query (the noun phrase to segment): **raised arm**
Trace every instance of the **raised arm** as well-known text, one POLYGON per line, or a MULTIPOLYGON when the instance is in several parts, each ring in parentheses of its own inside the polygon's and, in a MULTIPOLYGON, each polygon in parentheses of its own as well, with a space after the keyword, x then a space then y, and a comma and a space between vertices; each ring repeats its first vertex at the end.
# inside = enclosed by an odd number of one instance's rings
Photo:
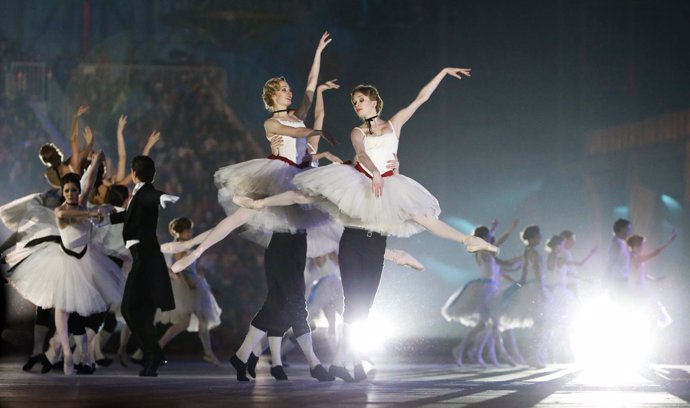
POLYGON ((160 139, 160 132, 156 130, 154 130, 150 135, 144 148, 142 152, 142 155, 149 156, 152 149, 155 145, 160 139))
POLYGON ((302 101, 294 114, 302 120, 304 120, 311 106, 318 81, 321 61, 321 54, 324 49, 331 41, 330 34, 326 31, 322 36, 317 47, 314 58, 307 80, 307 86, 302 101))
MULTIPOLYGON (((73 170, 79 172, 80 159, 80 151, 78 141, 78 129, 79 131, 78 123, 79 119, 82 115, 88 111, 88 106, 81 105, 78 109, 72 119, 70 134, 70 144, 71 150, 70 165, 73 170)), ((64 174, 60 174, 61 177, 64 174)))
POLYGON ((519 220, 518 219, 514 219, 509 228, 505 233, 498 238, 496 240, 494 246, 499 246, 504 243, 519 224, 519 220))
MULTIPOLYGON (((323 92, 330 89, 338 89, 340 86, 336 83, 337 79, 333 79, 322 84, 317 87, 317 91, 315 101, 314 121, 313 128, 315 129, 322 130, 325 116, 325 106, 323 98, 323 92)), ((318 152, 318 144, 321 136, 313 136, 308 138, 308 143, 311 145, 315 152, 318 152)))
POLYGON ((674 241, 677 236, 676 230, 673 230, 670 236, 666 242, 661 246, 657 248, 653 251, 646 254, 640 255, 639 260, 642 263, 647 261, 661 254, 670 244, 670 243, 674 241))
POLYGON ((590 251, 587 256, 585 256, 582 260, 578 261, 572 260, 566 260, 564 263, 567 265, 572 265, 580 267, 587 263, 592 256, 598 252, 598 246, 594 246, 590 251))
POLYGON ((118 164, 116 172, 112 182, 117 183, 126 178, 126 168, 127 164, 126 149, 124 137, 124 130, 127 120, 127 116, 121 115, 118 122, 117 135, 118 159, 118 164))
POLYGON ((468 77, 471 76, 471 69, 467 68, 455 68, 449 67, 443 69, 428 83, 422 88, 415 99, 406 107, 399 111, 390 119, 396 129, 398 129, 399 135, 403 126, 423 103, 427 101, 446 75, 450 75, 462 80, 463 75, 468 77))
POLYGON ((102 164, 105 158, 104 152, 100 151, 102 152, 92 154, 90 168, 85 174, 86 179, 84 183, 82 183, 82 190, 79 197, 79 204, 83 206, 87 201, 94 184, 99 168, 102 164))

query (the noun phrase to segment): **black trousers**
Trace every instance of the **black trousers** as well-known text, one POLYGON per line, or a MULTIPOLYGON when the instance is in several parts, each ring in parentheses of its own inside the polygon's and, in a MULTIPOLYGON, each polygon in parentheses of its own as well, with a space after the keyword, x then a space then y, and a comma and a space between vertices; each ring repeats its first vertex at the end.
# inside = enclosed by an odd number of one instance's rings
POLYGON ((133 260, 132 269, 128 275, 124 291, 121 307, 121 311, 134 338, 141 346, 145 359, 151 359, 155 356, 162 356, 162 351, 158 343, 156 333, 155 327, 153 323, 156 309, 152 297, 152 292, 145 268, 142 268, 142 263, 147 263, 141 258, 146 256, 146 253, 141 253, 138 243, 130 248, 133 260))
POLYGON ((381 280, 386 246, 386 236, 377 233, 355 228, 345 228, 339 244, 339 252, 338 256, 344 297, 344 308, 343 319, 345 323, 354 323, 366 319, 372 306, 381 280))
POLYGON ((274 233, 264 255, 265 272, 268 292, 264 304, 251 322, 254 327, 266 332, 269 337, 282 336, 291 326, 296 338, 311 331, 307 320, 308 314, 306 308, 304 274, 306 263, 307 240, 305 232, 295 234, 285 233, 274 233))

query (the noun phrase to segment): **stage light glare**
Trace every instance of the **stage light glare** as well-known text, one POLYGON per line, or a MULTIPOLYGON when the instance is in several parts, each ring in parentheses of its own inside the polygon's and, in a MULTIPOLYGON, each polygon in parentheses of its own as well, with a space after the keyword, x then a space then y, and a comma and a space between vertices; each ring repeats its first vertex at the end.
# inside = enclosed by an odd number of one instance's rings
POLYGON ((392 328, 384 319, 374 316, 370 316, 368 320, 350 325, 350 340, 353 347, 361 353, 368 353, 380 349, 392 335, 392 328))
POLYGON ((653 347, 652 328, 650 316, 634 304, 613 302, 608 296, 603 295, 588 302, 583 305, 579 314, 572 339, 573 346, 577 363, 587 367, 596 367, 603 373, 607 373, 608 377, 602 377, 611 379, 611 370, 620 370, 624 372, 638 367, 647 362, 653 347))

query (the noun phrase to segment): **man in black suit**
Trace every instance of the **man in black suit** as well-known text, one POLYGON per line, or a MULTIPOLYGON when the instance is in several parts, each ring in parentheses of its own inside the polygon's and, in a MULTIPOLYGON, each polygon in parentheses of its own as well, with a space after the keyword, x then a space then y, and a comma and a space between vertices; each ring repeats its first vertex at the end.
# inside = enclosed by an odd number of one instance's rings
POLYGON ((139 342, 144 353, 144 367, 138 375, 155 377, 159 367, 166 363, 163 353, 158 343, 153 322, 156 309, 159 308, 163 311, 172 310, 175 306, 172 289, 165 260, 161 252, 156 233, 158 217, 158 205, 164 207, 167 202, 176 202, 180 197, 169 195, 155 189, 152 183, 155 173, 155 164, 149 156, 137 156, 132 161, 132 174, 135 185, 126 211, 111 215, 110 220, 112 224, 124 222, 123 231, 123 238, 132 255, 133 263, 126 282, 121 308, 122 313, 133 335, 139 342))

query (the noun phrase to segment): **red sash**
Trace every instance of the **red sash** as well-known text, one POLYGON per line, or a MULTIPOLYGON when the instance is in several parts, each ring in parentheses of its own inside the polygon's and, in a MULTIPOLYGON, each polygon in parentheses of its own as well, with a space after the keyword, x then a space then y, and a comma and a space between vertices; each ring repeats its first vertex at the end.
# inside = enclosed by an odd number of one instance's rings
MULTIPOLYGON (((372 176, 368 173, 366 171, 360 164, 361 163, 357 163, 354 168, 365 175, 372 180, 372 176)), ((387 177, 391 176, 395 174, 393 170, 389 170, 384 173, 380 175, 383 177, 387 177)))

